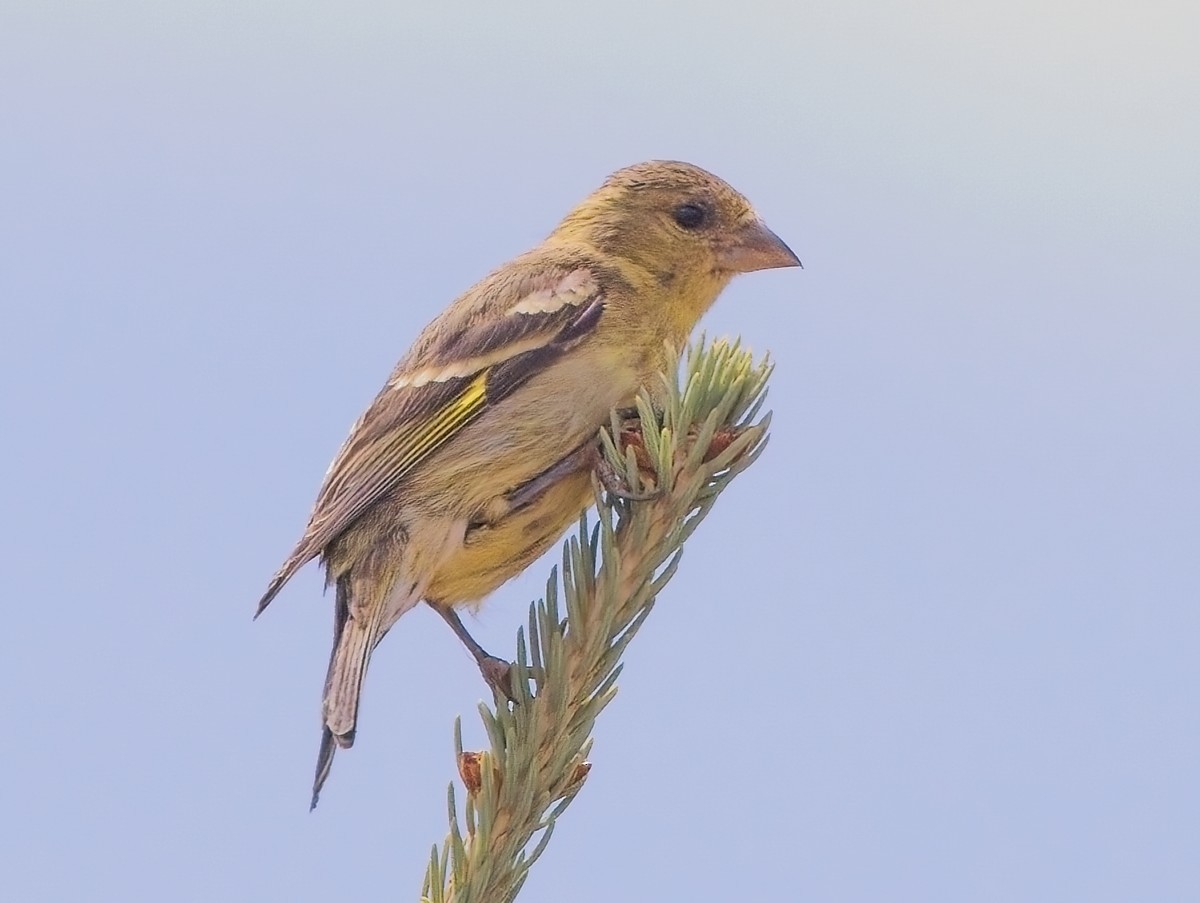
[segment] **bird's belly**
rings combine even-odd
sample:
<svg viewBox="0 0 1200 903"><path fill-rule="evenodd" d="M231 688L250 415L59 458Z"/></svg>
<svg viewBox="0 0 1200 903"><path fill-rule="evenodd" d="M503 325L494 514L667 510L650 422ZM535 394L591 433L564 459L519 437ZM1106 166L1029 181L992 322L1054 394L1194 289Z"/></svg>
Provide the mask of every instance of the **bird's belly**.
<svg viewBox="0 0 1200 903"><path fill-rule="evenodd" d="M577 519L594 499L589 468L566 475L551 485L533 501L493 523L469 529L463 542L442 559L425 592L425 597L434 604L450 606L480 601L547 551Z"/></svg>
<svg viewBox="0 0 1200 903"><path fill-rule="evenodd" d="M571 360L548 368L471 424L413 473L406 495L430 514L455 517L480 526L469 529L463 542L441 560L426 588L426 598L435 604L454 605L480 601L550 548L592 502L591 468L586 466L551 483L544 492L515 511L504 513L507 497L586 444L596 442L600 428L608 423L611 409L630 404L642 382L641 369L626 361L615 364L597 349L580 349Z"/></svg>

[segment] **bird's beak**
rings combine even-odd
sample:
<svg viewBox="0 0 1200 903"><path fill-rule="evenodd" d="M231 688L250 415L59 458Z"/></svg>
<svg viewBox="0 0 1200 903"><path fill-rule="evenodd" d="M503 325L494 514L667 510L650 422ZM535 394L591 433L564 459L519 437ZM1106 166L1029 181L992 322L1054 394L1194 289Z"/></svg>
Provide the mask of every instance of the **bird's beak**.
<svg viewBox="0 0 1200 903"><path fill-rule="evenodd" d="M729 241L717 249L718 262L721 268L736 273L746 273L765 269L802 266L801 262L791 249L756 216L737 229Z"/></svg>

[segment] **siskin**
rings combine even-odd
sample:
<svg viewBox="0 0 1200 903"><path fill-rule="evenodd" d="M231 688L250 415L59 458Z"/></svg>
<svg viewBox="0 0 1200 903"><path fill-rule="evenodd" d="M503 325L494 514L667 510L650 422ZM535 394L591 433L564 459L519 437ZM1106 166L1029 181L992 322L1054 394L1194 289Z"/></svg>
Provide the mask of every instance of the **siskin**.
<svg viewBox="0 0 1200 903"><path fill-rule="evenodd" d="M362 682L373 649L401 615L424 600L450 624L493 684L500 682L508 664L487 654L468 634L453 608L478 602L545 552L591 503L595 440L613 409L629 406L640 387L653 385L667 361L667 347L682 350L694 326L735 274L800 264L798 258L761 220L746 199L718 177L687 163L654 161L618 170L568 215L542 244L501 267L462 295L425 329L355 426L327 472L307 528L258 603L259 615L296 571L319 554L336 596L333 646L324 692L321 741L312 798L315 805L337 748L353 744Z"/></svg>

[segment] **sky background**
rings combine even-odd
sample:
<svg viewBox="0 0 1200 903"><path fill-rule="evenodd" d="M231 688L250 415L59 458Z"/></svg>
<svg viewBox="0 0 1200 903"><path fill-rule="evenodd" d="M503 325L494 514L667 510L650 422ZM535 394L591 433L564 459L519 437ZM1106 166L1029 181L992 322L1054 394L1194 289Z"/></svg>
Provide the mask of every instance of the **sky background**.
<svg viewBox="0 0 1200 903"><path fill-rule="evenodd" d="M356 749L339 757L317 812L306 812L332 615L315 566L304 571L258 623L249 618L266 582L299 534L329 458L420 327L488 270L535 243L612 169L650 157L683 158L715 171L747 194L807 267L738 279L703 323L775 356L770 450L723 496L627 657L620 695L598 724L591 776L520 896L521 901L702 900L1200 900L1200 288L1200 13L1194 3L938 2L447 3L5 2L0 9L0 345L6 627L0 640L2 881L20 901L415 900L431 844L443 838L455 714L465 714L468 747L484 736L472 711L484 690L472 662L432 611L407 615L374 657ZM506 651L548 572L545 562L498 592L473 627L486 647ZM696 680L694 661L725 663L726 679Z"/></svg>

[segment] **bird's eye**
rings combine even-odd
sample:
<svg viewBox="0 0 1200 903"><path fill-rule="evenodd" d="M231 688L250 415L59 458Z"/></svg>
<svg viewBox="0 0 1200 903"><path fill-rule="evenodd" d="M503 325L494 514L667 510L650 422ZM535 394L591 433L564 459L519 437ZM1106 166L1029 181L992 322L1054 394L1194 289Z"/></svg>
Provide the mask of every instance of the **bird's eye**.
<svg viewBox="0 0 1200 903"><path fill-rule="evenodd" d="M705 225L709 217L708 211L703 205L689 201L677 207L674 212L674 219L679 226L688 230L696 230Z"/></svg>

